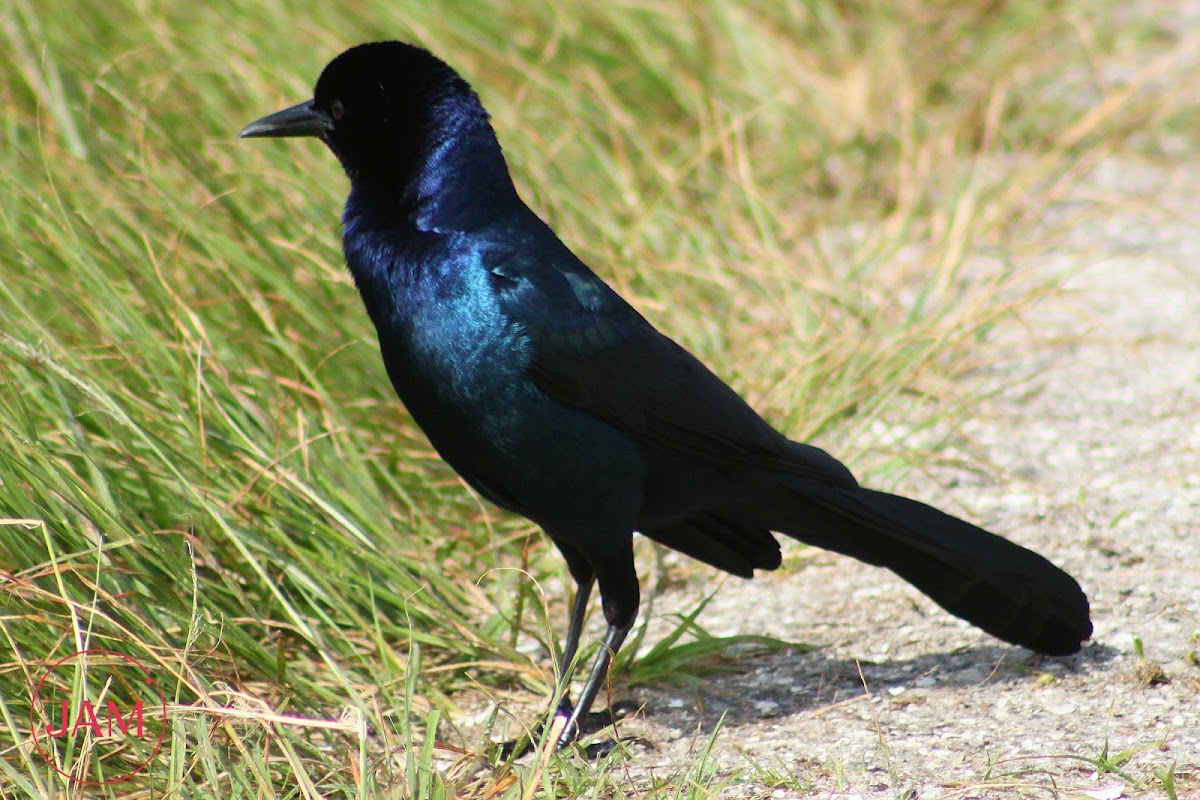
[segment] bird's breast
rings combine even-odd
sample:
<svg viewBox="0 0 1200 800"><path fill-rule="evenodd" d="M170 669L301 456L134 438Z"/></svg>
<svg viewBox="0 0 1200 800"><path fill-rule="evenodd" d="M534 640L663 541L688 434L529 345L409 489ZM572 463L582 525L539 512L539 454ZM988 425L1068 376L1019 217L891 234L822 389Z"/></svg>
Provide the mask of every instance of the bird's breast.
<svg viewBox="0 0 1200 800"><path fill-rule="evenodd" d="M375 268L363 279L356 270L355 278L378 332L382 356L395 391L442 458L488 499L531 518L563 537L591 525L630 531L641 505L643 467L636 446L626 435L598 419L552 400L527 377L533 351L526 331L503 313L489 272L471 252L447 253L420 270L394 263L388 271Z"/></svg>

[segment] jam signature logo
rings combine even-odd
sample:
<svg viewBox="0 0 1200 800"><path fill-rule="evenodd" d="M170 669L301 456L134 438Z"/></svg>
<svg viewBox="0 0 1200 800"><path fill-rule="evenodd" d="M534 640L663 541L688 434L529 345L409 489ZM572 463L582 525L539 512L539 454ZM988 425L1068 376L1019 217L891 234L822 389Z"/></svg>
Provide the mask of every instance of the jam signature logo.
<svg viewBox="0 0 1200 800"><path fill-rule="evenodd" d="M30 718L31 733L36 749L54 769L72 781L95 785L112 784L128 780L146 768L161 749L166 727L165 697L147 668L133 658L111 650L89 649L69 655L51 665L33 688Z"/></svg>

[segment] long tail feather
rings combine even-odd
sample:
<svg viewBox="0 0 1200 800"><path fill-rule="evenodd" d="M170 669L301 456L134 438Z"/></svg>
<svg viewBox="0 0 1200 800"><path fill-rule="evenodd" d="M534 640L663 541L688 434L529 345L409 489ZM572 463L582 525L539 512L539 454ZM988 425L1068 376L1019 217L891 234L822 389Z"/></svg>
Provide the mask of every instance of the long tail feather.
<svg viewBox="0 0 1200 800"><path fill-rule="evenodd" d="M756 522L799 540L890 569L914 585L948 611L999 638L1052 656L1076 653L1092 633L1088 599L1075 579L1040 555L978 527L915 500L866 489L811 487L780 487L766 507L760 504Z"/></svg>

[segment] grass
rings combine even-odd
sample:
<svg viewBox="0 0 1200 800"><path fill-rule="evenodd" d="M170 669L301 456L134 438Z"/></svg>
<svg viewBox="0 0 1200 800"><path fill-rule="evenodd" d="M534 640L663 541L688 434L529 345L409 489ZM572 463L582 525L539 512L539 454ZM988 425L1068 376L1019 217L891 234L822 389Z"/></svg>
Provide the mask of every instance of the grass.
<svg viewBox="0 0 1200 800"><path fill-rule="evenodd" d="M463 698L522 691L547 695L554 673L534 645L552 646L563 625L563 567L530 524L488 509L436 457L386 385L367 318L343 269L335 219L347 186L333 159L316 144L246 144L233 138L249 119L307 97L322 65L347 45L374 38L421 40L451 60L481 91L524 195L578 252L658 324L693 349L789 434L825 443L883 485L934 459L962 409L954 378L997 356L986 346L989 329L1045 288L1022 282L1017 260L1033 223L1092 162L1147 127L1180 128L1155 91L1106 86L1095 66L1106 57L1168 36L1150 24L1109 25L1103 4L1068 2L678 3L430 5L327 3L300 12L259 0L236 5L13 2L0 12L5 133L0 162L0 600L0 794L7 796L372 797L604 797L630 790L615 758L598 768L556 761L475 769L479 735L459 736ZM29 747L29 689L50 662L88 646L116 649L146 663L168 695L170 731L153 767L129 782L85 790L58 774ZM686 673L720 646L686 619L630 668L638 682ZM645 797L716 797L731 779L700 756L692 770L640 786ZM104 762L111 777L146 755L136 745ZM62 679L97 697L102 677L83 670ZM95 764L78 752L57 766L83 776ZM879 430L907 432L880 445ZM1075 85L1094 101L1062 96Z"/></svg>

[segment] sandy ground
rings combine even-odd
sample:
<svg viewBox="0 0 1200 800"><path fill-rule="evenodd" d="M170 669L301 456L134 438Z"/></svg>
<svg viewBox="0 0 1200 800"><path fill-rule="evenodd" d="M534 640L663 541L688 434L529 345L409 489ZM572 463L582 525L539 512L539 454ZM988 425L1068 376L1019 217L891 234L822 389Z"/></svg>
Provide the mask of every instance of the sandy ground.
<svg viewBox="0 0 1200 800"><path fill-rule="evenodd" d="M735 662L738 674L709 677L699 689L659 687L628 692L646 706L646 717L623 723L623 735L645 734L658 749L640 749L628 768L662 776L684 768L723 716L714 752L724 771L760 767L757 780L726 785L719 796L738 797L810 797L1167 797L1154 772L1175 768L1178 797L1200 797L1200 600L1200 204L1200 172L1166 171L1115 160L1100 165L1081 192L1124 193L1138 202L1075 231L1063 245L1028 268L1037 276L1069 274L1066 294L1044 303L999 334L1018 356L977 380L1006 387L975 410L964 432L972 448L1002 469L998 477L973 478L942 489L919 475L904 491L977 521L1050 557L1080 579L1092 602L1095 638L1078 657L1051 660L999 642L951 617L893 575L828 553L789 574L770 573L751 581L726 580L700 621L713 634L763 634L825 645L815 652L748 656ZM1097 769L1096 759L1131 752L1118 774ZM1067 344L1029 347L1059 338Z"/></svg>

